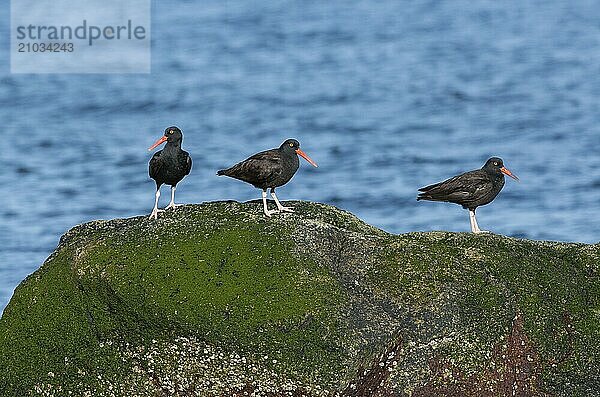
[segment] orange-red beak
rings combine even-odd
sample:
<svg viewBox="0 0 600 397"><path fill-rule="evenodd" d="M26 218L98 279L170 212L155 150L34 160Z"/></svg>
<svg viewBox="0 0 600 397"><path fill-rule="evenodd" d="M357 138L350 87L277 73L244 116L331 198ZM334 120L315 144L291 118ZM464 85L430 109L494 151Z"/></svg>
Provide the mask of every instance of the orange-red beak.
<svg viewBox="0 0 600 397"><path fill-rule="evenodd" d="M501 167L500 171L504 174L518 181L519 181L519 178L511 172L511 171L504 167Z"/></svg>
<svg viewBox="0 0 600 397"><path fill-rule="evenodd" d="M304 152L298 148L298 149L295 150L297 154L304 158L307 161L312 165L315 167L318 167L318 165Z"/></svg>
<svg viewBox="0 0 600 397"><path fill-rule="evenodd" d="M166 141L167 141L168 138L165 136L163 136L159 139L148 149L149 151L155 148Z"/></svg>

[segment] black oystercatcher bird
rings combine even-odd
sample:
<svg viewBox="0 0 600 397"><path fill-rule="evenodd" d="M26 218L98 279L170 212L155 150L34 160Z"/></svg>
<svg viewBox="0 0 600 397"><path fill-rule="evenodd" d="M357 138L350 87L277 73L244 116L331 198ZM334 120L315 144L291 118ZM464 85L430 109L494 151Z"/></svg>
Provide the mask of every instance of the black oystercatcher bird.
<svg viewBox="0 0 600 397"><path fill-rule="evenodd" d="M154 154L149 163L149 176L156 181L155 205L149 218L157 219L158 213L164 211L158 209L158 203L160 195L160 188L162 184L166 184L171 185L171 200L169 204L165 209L176 208L177 206L174 201L176 186L184 177L190 173L192 166L192 160L188 152L181 149L183 137L182 131L178 127L172 126L165 129L164 135L153 144L148 150L152 150L161 144L167 142L164 148Z"/></svg>
<svg viewBox="0 0 600 397"><path fill-rule="evenodd" d="M511 171L504 167L503 160L497 157L491 157L481 169L471 171L454 177L442 182L424 187L419 189L420 193L416 200L442 201L460 204L464 208L469 210L471 229L472 233L481 233L486 231L480 230L477 223L475 215L475 211L477 207L488 204L496 197L503 187L505 182L504 175L507 175L515 180L519 180Z"/></svg>
<svg viewBox="0 0 600 397"><path fill-rule="evenodd" d="M298 141L294 139L287 139L280 147L258 153L239 163L227 169L217 171L218 176L224 175L247 182L258 188L262 189L262 195L263 207L265 215L270 217L273 213L282 212L294 212L292 208L284 207L278 199L275 193L275 188L282 186L289 182L299 168L299 162L298 155L302 156L306 160L315 167L318 165L305 153L300 149L300 145ZM271 195L277 206L277 210L268 210L266 198L268 188L271 188Z"/></svg>

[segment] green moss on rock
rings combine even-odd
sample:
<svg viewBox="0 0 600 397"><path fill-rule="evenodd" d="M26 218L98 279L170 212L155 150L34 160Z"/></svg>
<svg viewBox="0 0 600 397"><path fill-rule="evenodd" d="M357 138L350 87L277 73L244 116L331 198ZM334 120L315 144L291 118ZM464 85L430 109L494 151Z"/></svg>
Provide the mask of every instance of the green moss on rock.
<svg viewBox="0 0 600 397"><path fill-rule="evenodd" d="M516 367L526 375L521 395L587 396L600 394L600 246L530 241L497 236L438 232L391 235L368 225L347 212L322 204L295 202L296 213L264 218L259 203L220 202L186 206L164 214L155 222L144 217L93 222L70 229L45 264L18 287L0 322L0 388L6 396L43 395L185 395L218 396L252 391L260 395L381 395L477 395L473 385L501 394Z"/></svg>

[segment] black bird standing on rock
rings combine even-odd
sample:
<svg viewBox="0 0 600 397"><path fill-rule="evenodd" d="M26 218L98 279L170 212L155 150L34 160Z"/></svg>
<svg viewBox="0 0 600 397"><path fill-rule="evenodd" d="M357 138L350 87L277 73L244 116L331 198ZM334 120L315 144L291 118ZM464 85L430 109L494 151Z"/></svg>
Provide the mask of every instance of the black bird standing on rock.
<svg viewBox="0 0 600 397"><path fill-rule="evenodd" d="M161 144L167 142L164 148L154 154L149 163L149 176L156 181L155 205L149 219L157 219L158 213L164 211L158 209L158 203L160 195L160 188L162 184L166 184L171 185L171 200L169 204L165 209L176 208L177 206L174 201L176 186L184 177L190 173L192 166L192 160L188 152L181 149L183 137L182 131L178 127L172 126L165 129L164 135L153 144L148 150L152 150Z"/></svg>
<svg viewBox="0 0 600 397"><path fill-rule="evenodd" d="M472 233L481 233L486 231L480 230L477 223L475 215L475 211L478 206L486 205L493 201L505 184L504 174L516 180L519 180L511 171L504 167L503 160L497 157L491 157L482 168L459 175L442 182L424 187L419 189L420 193L416 200L442 201L460 204L464 208L469 210L471 229Z"/></svg>
<svg viewBox="0 0 600 397"><path fill-rule="evenodd" d="M258 188L262 189L262 194L263 208L265 215L269 217L273 214L279 212L294 212L292 208L284 207L278 199L275 193L275 188L282 186L289 182L299 168L299 163L298 154L307 160L313 167L317 167L316 163L300 149L300 145L298 141L294 139L288 139L278 148L269 150L258 153L239 163L227 169L217 171L218 176L225 175L249 183ZM271 195L277 206L277 210L268 210L266 198L268 188L271 188Z"/></svg>

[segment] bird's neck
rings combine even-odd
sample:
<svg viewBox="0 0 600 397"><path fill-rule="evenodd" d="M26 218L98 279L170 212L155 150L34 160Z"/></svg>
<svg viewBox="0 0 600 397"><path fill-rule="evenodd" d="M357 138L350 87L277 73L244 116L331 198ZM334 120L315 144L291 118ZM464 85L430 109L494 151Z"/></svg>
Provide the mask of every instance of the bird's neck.
<svg viewBox="0 0 600 397"><path fill-rule="evenodd" d="M297 157L297 155L295 151L291 151L286 148L280 148L279 150L282 155L289 158L296 157Z"/></svg>
<svg viewBox="0 0 600 397"><path fill-rule="evenodd" d="M489 174L493 180L500 181L504 180L504 174L503 174L499 172L489 172Z"/></svg>
<svg viewBox="0 0 600 397"><path fill-rule="evenodd" d="M279 151L284 162L288 164L292 164L299 161L298 156L294 151L290 151L285 149L280 149Z"/></svg>
<svg viewBox="0 0 600 397"><path fill-rule="evenodd" d="M166 152L170 152L171 151L175 152L181 149L181 142L167 142L164 149Z"/></svg>

